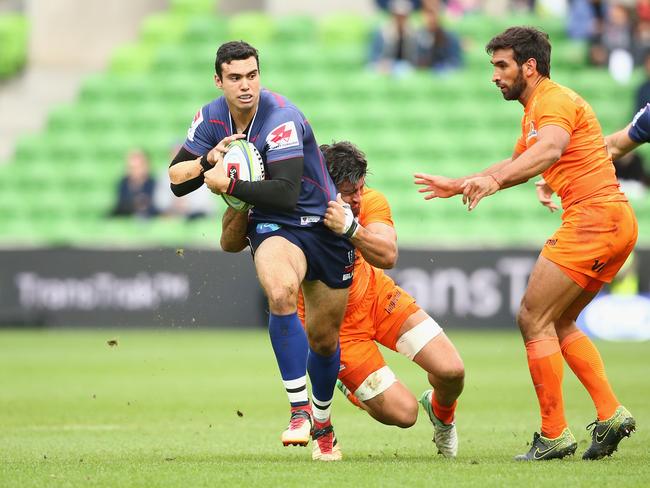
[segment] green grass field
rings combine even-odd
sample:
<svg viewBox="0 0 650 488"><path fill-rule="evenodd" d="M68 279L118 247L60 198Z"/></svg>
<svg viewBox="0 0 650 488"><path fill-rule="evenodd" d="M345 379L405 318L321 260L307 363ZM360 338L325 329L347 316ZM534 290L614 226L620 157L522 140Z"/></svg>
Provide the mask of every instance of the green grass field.
<svg viewBox="0 0 650 488"><path fill-rule="evenodd" d="M449 332L463 356L467 368L466 389L459 403L457 419L461 446L458 459L447 460L435 455L431 426L423 412L414 428L403 430L378 424L336 392L333 420L345 458L341 463L312 463L311 448L283 448L278 438L288 419L286 399L265 332L50 330L43 331L0 331L0 487L59 486L398 486L614 486L650 486L650 387L648 363L650 343L598 343L617 395L637 418L638 432L623 442L614 457L596 462L582 462L579 457L544 463L515 463L511 456L525 450L540 420L520 338L517 333ZM585 451L589 437L585 427L596 416L590 400L569 369L565 368L565 401L568 419L579 444L578 453ZM424 373L402 357L388 351L388 363L417 396L427 386ZM109 339L117 339L118 346L108 347Z"/></svg>

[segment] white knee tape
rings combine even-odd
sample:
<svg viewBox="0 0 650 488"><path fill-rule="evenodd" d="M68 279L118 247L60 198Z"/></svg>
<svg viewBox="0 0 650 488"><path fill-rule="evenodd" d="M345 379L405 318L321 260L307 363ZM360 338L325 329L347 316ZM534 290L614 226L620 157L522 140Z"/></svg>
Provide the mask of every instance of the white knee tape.
<svg viewBox="0 0 650 488"><path fill-rule="evenodd" d="M411 360L415 357L420 350L430 341L443 331L439 325L433 318L429 317L402 335L398 340L396 344L396 350Z"/></svg>
<svg viewBox="0 0 650 488"><path fill-rule="evenodd" d="M367 401L386 391L391 385L397 381L395 375L388 366L383 366L383 367L369 375L353 394L361 401Z"/></svg>

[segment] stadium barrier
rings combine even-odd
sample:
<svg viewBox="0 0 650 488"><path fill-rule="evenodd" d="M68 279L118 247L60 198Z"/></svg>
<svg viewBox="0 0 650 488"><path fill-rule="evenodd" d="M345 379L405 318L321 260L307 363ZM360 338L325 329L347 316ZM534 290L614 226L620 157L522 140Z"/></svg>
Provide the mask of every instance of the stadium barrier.
<svg viewBox="0 0 650 488"><path fill-rule="evenodd" d="M155 327L159 328L228 327L264 327L266 323L266 306L248 252L234 255L212 250L151 249L133 250L98 250L66 248L0 251L0 326L94 327ZM401 286L414 295L420 305L445 327L484 328L514 328L516 311L538 251L531 249L465 250L424 250L402 249L397 267L389 272ZM640 293L650 291L650 248L635 252Z"/></svg>

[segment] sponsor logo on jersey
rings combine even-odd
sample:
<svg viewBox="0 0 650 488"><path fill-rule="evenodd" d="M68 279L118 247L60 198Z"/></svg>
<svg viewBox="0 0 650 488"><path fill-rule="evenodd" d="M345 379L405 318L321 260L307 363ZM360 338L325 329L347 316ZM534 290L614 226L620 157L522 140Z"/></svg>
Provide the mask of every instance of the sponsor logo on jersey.
<svg viewBox="0 0 650 488"><path fill-rule="evenodd" d="M385 308L386 313L390 314L391 313L392 313L401 297L401 293L399 289L395 291L395 293L391 296L390 294L387 298L391 299L390 300L388 304Z"/></svg>
<svg viewBox="0 0 650 488"><path fill-rule="evenodd" d="M526 137L526 142L527 142L532 138L536 138L538 134L534 124L535 123L531 121L529 124L529 129L528 133Z"/></svg>
<svg viewBox="0 0 650 488"><path fill-rule="evenodd" d="M641 116L648 108L648 103L646 106L641 109L637 112L632 120L631 125L634 126L635 126L637 121Z"/></svg>
<svg viewBox="0 0 650 488"><path fill-rule="evenodd" d="M259 223L256 227L256 232L259 234L263 234L278 231L281 227L281 226L275 223Z"/></svg>
<svg viewBox="0 0 650 488"><path fill-rule="evenodd" d="M293 121L289 121L278 126L270 132L266 139L266 143L269 150L273 150L299 146L298 136L295 125Z"/></svg>
<svg viewBox="0 0 650 488"><path fill-rule="evenodd" d="M557 243L557 239L549 239L546 241L546 245L550 247L554 247Z"/></svg>
<svg viewBox="0 0 650 488"><path fill-rule="evenodd" d="M353 278L354 271L354 264L350 264L344 267L344 273L341 280L346 281Z"/></svg>
<svg viewBox="0 0 650 488"><path fill-rule="evenodd" d="M318 223L322 217L318 216L301 216L300 221L300 225L304 226L307 225L314 223Z"/></svg>
<svg viewBox="0 0 650 488"><path fill-rule="evenodd" d="M600 260L599 259L595 259L591 269L597 273L599 273L603 270L607 263L605 262L600 262Z"/></svg>
<svg viewBox="0 0 650 488"><path fill-rule="evenodd" d="M188 140L192 141L193 143L194 139L195 132L199 125L203 122L203 118L202 111L200 108L194 117L193 121L189 129L188 130L187 136Z"/></svg>
<svg viewBox="0 0 650 488"><path fill-rule="evenodd" d="M240 170L240 166L239 163L229 163L227 167L226 173L229 178L239 179Z"/></svg>

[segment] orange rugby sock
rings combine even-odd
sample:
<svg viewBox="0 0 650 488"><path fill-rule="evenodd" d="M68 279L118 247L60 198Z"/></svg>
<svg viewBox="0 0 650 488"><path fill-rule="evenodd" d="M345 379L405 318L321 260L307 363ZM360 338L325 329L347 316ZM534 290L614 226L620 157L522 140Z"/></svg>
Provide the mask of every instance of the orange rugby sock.
<svg viewBox="0 0 650 488"><path fill-rule="evenodd" d="M538 399L542 420L542 435L549 438L557 438L567 426L564 414L562 390L563 364L559 341L556 337L548 337L529 341L525 343L530 373Z"/></svg>
<svg viewBox="0 0 650 488"><path fill-rule="evenodd" d="M606 376L603 361L597 349L593 343L583 332L578 330L565 337L561 344L562 353L566 361L591 396L597 411L598 420L604 420L610 418L614 413L619 404Z"/></svg>
<svg viewBox="0 0 650 488"><path fill-rule="evenodd" d="M454 421L455 410L457 405L457 401L454 401L452 405L448 406L441 405L436 398L435 391L432 397L432 408L435 416L441 421L445 424L450 424Z"/></svg>

